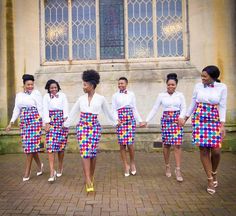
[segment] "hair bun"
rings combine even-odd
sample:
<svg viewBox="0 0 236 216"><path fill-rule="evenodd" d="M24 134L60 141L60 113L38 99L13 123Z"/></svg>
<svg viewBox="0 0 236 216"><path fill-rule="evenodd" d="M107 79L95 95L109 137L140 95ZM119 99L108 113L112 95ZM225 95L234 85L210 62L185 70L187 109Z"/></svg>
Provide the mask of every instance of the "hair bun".
<svg viewBox="0 0 236 216"><path fill-rule="evenodd" d="M98 83L99 85L100 80L100 76L98 72L94 70L86 70L88 71L84 71L82 75L82 77L83 81L88 82L92 82L92 83L97 85Z"/></svg>
<svg viewBox="0 0 236 216"><path fill-rule="evenodd" d="M172 79L170 78L174 79L177 79L177 74L175 73L170 73L167 75L167 79Z"/></svg>
<svg viewBox="0 0 236 216"><path fill-rule="evenodd" d="M23 82L24 83L29 80L34 81L34 76L29 74L25 74L22 76Z"/></svg>

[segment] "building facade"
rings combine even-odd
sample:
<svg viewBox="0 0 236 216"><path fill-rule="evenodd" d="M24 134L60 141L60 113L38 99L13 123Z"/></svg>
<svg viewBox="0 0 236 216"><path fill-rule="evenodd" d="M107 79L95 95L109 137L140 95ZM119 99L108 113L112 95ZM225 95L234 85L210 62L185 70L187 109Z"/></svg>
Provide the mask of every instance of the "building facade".
<svg viewBox="0 0 236 216"><path fill-rule="evenodd" d="M190 102L194 84L200 81L200 72L205 66L213 64L218 66L222 73L220 78L228 87L227 122L229 130L235 131L236 119L236 91L235 87L236 73L236 29L234 23L236 19L236 2L231 0L106 0L0 0L1 15L0 26L1 31L0 38L0 124L2 128L6 126L12 113L15 93L22 90L22 82L21 78L24 73L29 73L35 75L37 88L44 94L44 87L47 80L52 78L58 81L69 99L70 107L82 93L81 73L87 69L94 69L101 73L101 83L96 91L106 97L111 104L111 95L117 90L117 81L120 76L126 76L129 80L129 88L136 93L137 106L142 117L144 120L153 105L158 94L166 88L165 83L166 75L171 72L177 72L179 79L178 90L184 93L188 106ZM161 109L156 119L151 122L154 126L159 124ZM107 125L108 121L101 115L101 121L103 125ZM141 133L148 133L148 129L143 129Z"/></svg>

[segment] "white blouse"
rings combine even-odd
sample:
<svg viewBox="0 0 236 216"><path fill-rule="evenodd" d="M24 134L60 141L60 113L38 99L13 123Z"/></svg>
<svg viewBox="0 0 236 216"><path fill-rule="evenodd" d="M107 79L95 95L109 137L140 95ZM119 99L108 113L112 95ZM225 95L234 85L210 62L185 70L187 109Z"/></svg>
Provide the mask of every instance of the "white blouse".
<svg viewBox="0 0 236 216"><path fill-rule="evenodd" d="M42 116L42 98L41 94L38 90L34 90L29 94L24 92L20 92L16 94L14 110L13 111L12 117L10 122L13 123L14 123L17 118L19 117L21 110L21 108L26 107L36 107L41 118Z"/></svg>
<svg viewBox="0 0 236 216"><path fill-rule="evenodd" d="M191 116L191 115L196 107L196 103L203 102L201 103L206 103L218 105L219 111L220 122L225 122L226 114L226 107L227 93L227 89L226 85L222 83L214 82L214 87L204 87L204 85L205 84L201 83L196 84L193 92L192 101L190 106L188 110L186 115L187 117Z"/></svg>
<svg viewBox="0 0 236 216"><path fill-rule="evenodd" d="M56 95L56 96L51 97L49 93L45 94L43 98L43 119L44 123L50 123L49 110L63 110L63 118L67 118L68 116L68 102L67 98L65 94L61 92L58 92Z"/></svg>
<svg viewBox="0 0 236 216"><path fill-rule="evenodd" d="M178 111L179 109L180 113L179 118L184 118L186 111L186 105L184 96L181 92L177 92L177 91L172 94L167 93L169 92L164 92L159 94L154 105L147 118L146 117L146 122L148 122L153 119L153 118L156 114L161 104L163 108L163 111Z"/></svg>
<svg viewBox="0 0 236 216"><path fill-rule="evenodd" d="M70 113L68 118L65 122L64 125L65 127L69 127L78 112L90 113L95 114L99 114L101 111L102 110L107 118L112 121L112 122L115 126L118 122L118 118L116 118L110 110L109 107L108 103L104 96L98 95L100 94L95 93L92 98L89 105L88 94L83 95L80 97L78 99L74 105Z"/></svg>
<svg viewBox="0 0 236 216"><path fill-rule="evenodd" d="M120 93L120 91L119 91L115 93L112 98L112 104L113 110L116 116L118 117L118 109L125 107L129 107L133 109L134 116L135 118L138 122L142 122L142 119L138 112L136 105L136 99L134 93L130 91L127 91L127 93Z"/></svg>

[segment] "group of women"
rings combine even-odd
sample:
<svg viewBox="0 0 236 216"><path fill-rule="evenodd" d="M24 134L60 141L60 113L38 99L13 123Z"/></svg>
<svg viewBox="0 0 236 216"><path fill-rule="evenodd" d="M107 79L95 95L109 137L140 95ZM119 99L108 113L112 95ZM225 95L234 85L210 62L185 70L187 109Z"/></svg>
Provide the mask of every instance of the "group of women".
<svg viewBox="0 0 236 216"><path fill-rule="evenodd" d="M224 126L226 111L227 88L225 84L221 83L218 79L220 72L216 66L208 66L203 69L201 74L202 82L197 84L194 89L191 104L187 111L184 94L176 90L178 82L177 74L173 73L168 74L166 82L167 86L167 90L159 94L155 103L145 121L142 120L136 106L135 94L127 89L128 81L126 77L120 77L118 81L118 91L112 96L112 110L104 96L98 94L95 90L100 81L100 77L99 73L93 70L84 71L82 76L84 95L80 96L69 113L68 102L65 94L60 91L61 89L59 83L54 80L48 80L45 87L48 92L42 99L40 92L34 89L34 77L26 73L23 77L24 90L16 95L15 104L12 117L6 129L8 132L19 115L20 117L20 125L23 148L26 155L26 167L23 181L30 180L32 159L34 159L38 167L37 176L43 175L43 164L40 160L38 154L41 150L41 138L43 124L46 132L46 149L48 153L50 170L49 182L54 182L57 177L61 177L63 172L63 165L64 151L67 143L68 129L71 126L76 114L80 113L80 119L76 127L77 136L85 179L85 188L87 192L94 192L94 174L96 163L96 157L98 144L101 136L101 126L98 120L98 115L102 110L105 115L112 123L116 127L121 157L124 168L124 176L136 175L136 169L134 157L134 142L136 126L137 121L140 127L147 127L148 122L152 120L161 105L163 109L161 120L163 151L166 168L165 169L165 175L171 178L170 155L171 146L174 146L174 151L176 164L175 173L177 181L182 182L183 178L181 171L181 146L183 138L183 127L190 116L192 115L192 136L193 144L199 146L200 152L200 157L208 179L207 192L214 195L218 183L216 174L220 159L220 151L222 140L225 135L225 130ZM54 162L56 152L58 155L58 168L55 172ZM131 159L128 161L126 153L127 148Z"/></svg>

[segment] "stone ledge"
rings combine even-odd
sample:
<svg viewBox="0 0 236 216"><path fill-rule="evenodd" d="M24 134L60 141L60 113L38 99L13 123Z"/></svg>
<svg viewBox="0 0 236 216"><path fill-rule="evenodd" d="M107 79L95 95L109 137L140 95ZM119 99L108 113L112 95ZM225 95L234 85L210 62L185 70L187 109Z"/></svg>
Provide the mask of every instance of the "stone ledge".
<svg viewBox="0 0 236 216"><path fill-rule="evenodd" d="M139 134L159 133L161 133L161 129L160 125L149 125L148 128L136 128L136 133ZM17 127L13 127L11 131L7 132L6 132L4 128L0 128L0 136L4 136L19 135L20 133L19 128ZM102 125L102 134L116 134L116 130L113 126L107 125ZM225 125L226 129L226 132L236 132L236 124L227 124ZM186 133L190 133L192 132L191 125L187 124L184 128L184 132ZM69 135L70 134L75 134L75 127L70 127ZM43 134L45 134L44 131L43 129Z"/></svg>
<svg viewBox="0 0 236 216"><path fill-rule="evenodd" d="M150 128L137 128L135 140L135 149L137 150L149 152L156 151L161 151L161 131L159 125L153 126L148 127ZM18 128L15 128L7 134L4 129L0 129L0 154L9 153L18 153L22 152L21 140ZM108 126L103 125L103 128L101 140L99 144L99 150L108 151L119 150L119 146L117 142L117 138L115 128ZM224 140L222 146L222 151L236 151L236 125L227 125L227 135ZM191 125L186 125L185 130L182 148L185 150L192 151L198 148L192 146L191 141ZM71 128L69 137L68 139L67 152L78 152L78 147L77 140L75 132L75 128ZM42 136L42 142L46 141L45 140L45 135ZM154 143L158 144L156 149L154 147Z"/></svg>

